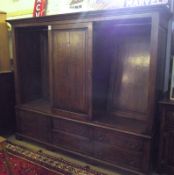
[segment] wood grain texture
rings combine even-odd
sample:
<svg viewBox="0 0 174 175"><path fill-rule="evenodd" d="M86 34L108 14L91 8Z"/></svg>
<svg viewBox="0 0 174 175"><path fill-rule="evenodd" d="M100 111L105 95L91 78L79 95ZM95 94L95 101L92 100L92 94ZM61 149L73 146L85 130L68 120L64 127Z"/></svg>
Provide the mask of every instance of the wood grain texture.
<svg viewBox="0 0 174 175"><path fill-rule="evenodd" d="M169 100L161 103L160 104L161 117L160 134L160 145L159 154L158 169L160 173L166 173L170 175L172 175L174 172L174 153L173 149L174 141L174 105L172 101L170 102Z"/></svg>
<svg viewBox="0 0 174 175"><path fill-rule="evenodd" d="M88 84L90 80L89 73L91 72L90 65L87 64L90 57L88 57L88 47L92 46L87 44L91 41L87 38L90 37L87 26L81 26L80 24L75 27L69 26L64 26L63 28L58 26L57 28L53 30L52 38L53 38L52 44L53 48L52 49L53 54L52 60L53 58L53 78L52 82L53 92L53 107L61 110L62 111L69 111L75 113L81 113L89 116L90 107L89 94L90 84Z"/></svg>
<svg viewBox="0 0 174 175"><path fill-rule="evenodd" d="M117 111L121 113L121 112L126 113L133 113L132 115L128 115L124 117L138 118L140 120L146 120L145 114L147 114L148 100L149 77L150 53L149 42L150 44L150 33L149 29L141 33L138 32L143 30L140 28L134 28L130 26L126 28L120 28L116 34L116 38L120 38L116 40L116 44L114 60L112 69L113 69L112 79L110 85L110 105L109 107L111 111L117 115ZM140 116L133 114L135 113L140 114Z"/></svg>
<svg viewBox="0 0 174 175"><path fill-rule="evenodd" d="M85 100L86 102L85 85L84 83L85 79L85 32L83 31L59 31L53 36L54 40L54 66L54 80L55 84L54 88L55 90L54 92L55 106L59 107L66 110L71 110L79 112L85 112Z"/></svg>
<svg viewBox="0 0 174 175"><path fill-rule="evenodd" d="M18 132L29 137L34 137L32 138L38 139L45 142L50 142L51 136L50 128L51 123L50 118L45 115L41 115L31 112L30 112L23 110L17 110L16 113L17 131Z"/></svg>

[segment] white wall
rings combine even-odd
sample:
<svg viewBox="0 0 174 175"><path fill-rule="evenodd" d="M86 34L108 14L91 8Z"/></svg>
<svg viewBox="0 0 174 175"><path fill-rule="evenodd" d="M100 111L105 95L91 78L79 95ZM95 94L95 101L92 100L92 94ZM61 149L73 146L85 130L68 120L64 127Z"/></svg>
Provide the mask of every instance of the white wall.
<svg viewBox="0 0 174 175"><path fill-rule="evenodd" d="M24 15L31 16L34 4L34 1L36 0L7 0L3 1L5 0L0 0L0 10L7 12L8 19L9 17L10 16L17 16Z"/></svg>
<svg viewBox="0 0 174 175"><path fill-rule="evenodd" d="M3 1L5 0L0 0L0 10L5 11L8 13L9 12L13 12L22 10L31 9L33 8L34 0L7 0Z"/></svg>

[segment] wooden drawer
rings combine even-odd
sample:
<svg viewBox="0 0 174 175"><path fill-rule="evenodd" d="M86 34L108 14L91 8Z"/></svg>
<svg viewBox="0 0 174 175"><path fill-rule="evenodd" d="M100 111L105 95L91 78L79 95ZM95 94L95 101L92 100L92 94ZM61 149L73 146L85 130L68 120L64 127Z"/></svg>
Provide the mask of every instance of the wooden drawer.
<svg viewBox="0 0 174 175"><path fill-rule="evenodd" d="M173 175L174 173L174 148L173 150L174 144L174 105L173 101L169 101L162 103L160 107L161 107L161 111L160 115L161 119L160 142L159 156L158 165L158 170L160 173L161 174Z"/></svg>
<svg viewBox="0 0 174 175"><path fill-rule="evenodd" d="M77 123L73 121L66 120L60 119L53 119L53 130L63 131L67 133L71 133L77 135L86 137L90 137L91 132L89 126L85 125L86 124Z"/></svg>
<svg viewBox="0 0 174 175"><path fill-rule="evenodd" d="M129 168L136 170L140 170L142 169L143 157L143 153L132 153L125 151L118 150L117 148L113 146L108 144L104 144L99 142L95 142L94 151L96 159L97 158L101 160L103 160L109 162L113 164L119 165L124 167Z"/></svg>
<svg viewBox="0 0 174 175"><path fill-rule="evenodd" d="M88 138L84 137L71 134L70 134L63 132L53 132L53 144L58 145L56 146L60 146L66 149L80 153L83 153L87 155L91 155L92 154L93 146L92 148L92 143Z"/></svg>
<svg viewBox="0 0 174 175"><path fill-rule="evenodd" d="M166 129L173 129L174 131L174 111L167 111L166 114L166 126L165 124Z"/></svg>
<svg viewBox="0 0 174 175"><path fill-rule="evenodd" d="M42 141L49 141L50 143L51 138L50 125L51 123L49 117L32 112L21 110L16 110L17 128L18 133L19 133L26 136L38 139Z"/></svg>
<svg viewBox="0 0 174 175"><path fill-rule="evenodd" d="M143 151L144 147L144 139L139 137L135 136L129 134L119 133L115 131L107 130L108 129L95 128L94 135L94 139L99 142L104 143L111 145L112 145L121 149L125 149L130 151L141 152Z"/></svg>

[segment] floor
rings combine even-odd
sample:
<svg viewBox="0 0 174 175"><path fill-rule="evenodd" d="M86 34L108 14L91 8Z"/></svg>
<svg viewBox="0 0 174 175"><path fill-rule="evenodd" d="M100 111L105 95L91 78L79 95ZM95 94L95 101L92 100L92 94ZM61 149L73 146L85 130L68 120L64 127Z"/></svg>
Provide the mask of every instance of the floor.
<svg viewBox="0 0 174 175"><path fill-rule="evenodd" d="M68 157L67 156L60 153L49 151L37 145L29 143L30 142L21 141L16 139L15 136L9 136L11 137L6 138L13 143L24 146L32 150L36 151L40 151L40 150L47 154L51 155L52 156L59 157L71 162L78 164L80 164L82 166L90 166L92 170L93 169L100 172L105 173L108 175L121 175L121 174L111 171L107 170L103 168L94 166L90 164L84 163L86 162L79 161L76 159Z"/></svg>

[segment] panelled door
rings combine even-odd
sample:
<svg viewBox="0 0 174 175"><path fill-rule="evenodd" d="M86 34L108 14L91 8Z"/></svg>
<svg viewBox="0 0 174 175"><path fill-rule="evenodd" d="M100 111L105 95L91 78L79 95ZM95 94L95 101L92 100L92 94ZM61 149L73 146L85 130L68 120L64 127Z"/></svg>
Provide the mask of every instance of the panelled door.
<svg viewBox="0 0 174 175"><path fill-rule="evenodd" d="M83 119L87 119L91 118L92 102L91 103L92 71L92 23L79 23L77 24L73 24L57 25L51 26L50 37L50 47L51 67L50 71L51 79L52 99L52 103L53 111L62 116L67 117L73 118L74 117Z"/></svg>

